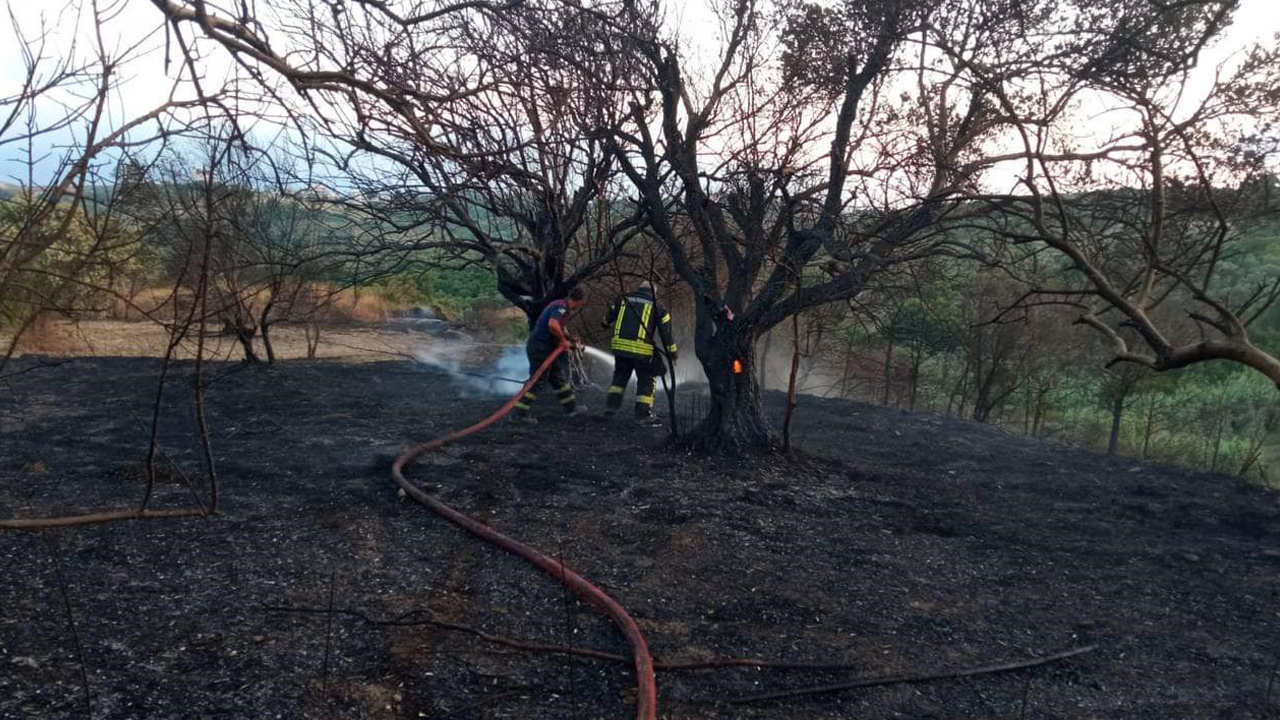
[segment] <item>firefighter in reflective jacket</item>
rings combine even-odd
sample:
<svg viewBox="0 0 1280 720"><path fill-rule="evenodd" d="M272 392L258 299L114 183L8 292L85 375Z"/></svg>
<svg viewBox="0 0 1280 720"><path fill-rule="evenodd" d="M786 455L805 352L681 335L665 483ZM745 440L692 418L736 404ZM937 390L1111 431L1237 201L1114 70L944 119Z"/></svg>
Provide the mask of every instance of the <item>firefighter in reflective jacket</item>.
<svg viewBox="0 0 1280 720"><path fill-rule="evenodd" d="M555 300L548 304L535 323L526 345L531 377L558 345L568 347L582 344L578 339L570 335L564 323L568 314L586 304L585 294L581 288L573 288L565 299ZM569 415L581 415L587 410L577 402L571 383L567 354L561 354L551 365L545 375L526 392L514 406L516 411L515 420L536 424L531 407L537 396L533 391L546 381L551 385L562 408Z"/></svg>
<svg viewBox="0 0 1280 720"><path fill-rule="evenodd" d="M643 425L656 426L661 424L654 412L655 390L655 378L665 372L661 357L654 344L659 338L667 356L674 362L678 349L672 338L670 313L655 300L653 285L644 281L636 292L619 297L609 309L602 323L606 327L612 327L611 349L615 358L615 368L611 385L608 390L605 413L609 417L621 408L624 393L632 372L636 374L635 418Z"/></svg>

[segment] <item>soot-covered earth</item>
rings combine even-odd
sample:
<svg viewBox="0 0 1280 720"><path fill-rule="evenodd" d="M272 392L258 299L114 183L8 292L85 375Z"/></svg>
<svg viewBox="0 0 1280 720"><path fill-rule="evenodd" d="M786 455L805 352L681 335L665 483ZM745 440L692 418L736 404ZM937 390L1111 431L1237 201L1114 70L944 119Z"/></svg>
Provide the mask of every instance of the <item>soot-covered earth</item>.
<svg viewBox="0 0 1280 720"><path fill-rule="evenodd" d="M658 663L709 662L709 667L658 670L658 714L660 718L1236 719L1277 717L1280 695L1274 681L1280 649L1280 511L1275 494L1226 476L1191 473L1027 439L981 424L854 403L802 397L796 420L803 457L708 458L672 448L664 432L596 419L557 417L545 398L538 426L504 422L411 466L408 474L450 505L559 559L607 591L636 618ZM36 532L0 531L0 718L345 718L634 718L635 675L628 663L514 646L492 638L626 654L626 644L609 620L520 559L482 543L396 492L389 462L403 447L479 420L501 404L420 363L285 362L269 369L214 365L207 410L222 497L215 517L128 521ZM22 358L0 391L0 520L132 507L139 500L158 360L86 357L43 368L40 358ZM206 482L183 364L163 400L156 508L190 507ZM864 679L945 675L1075 651L1072 657L1012 671L883 684L753 702L752 696ZM716 664L732 658L845 665L837 669ZM784 398L770 394L766 408L778 421Z"/></svg>

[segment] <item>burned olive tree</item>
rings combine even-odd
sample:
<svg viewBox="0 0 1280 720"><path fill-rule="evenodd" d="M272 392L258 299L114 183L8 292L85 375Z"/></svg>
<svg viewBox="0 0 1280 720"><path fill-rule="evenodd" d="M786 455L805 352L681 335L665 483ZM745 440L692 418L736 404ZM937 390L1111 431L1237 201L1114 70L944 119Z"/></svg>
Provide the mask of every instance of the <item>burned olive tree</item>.
<svg viewBox="0 0 1280 720"><path fill-rule="evenodd" d="M579 59L584 45L610 37L599 28L627 14L626 3L602 4L583 12L563 3L440 3L406 16L384 2L330 7L309 2L282 3L271 18L246 16L239 7L222 10L206 3L153 0L175 29L194 27L200 37L222 44L267 88L282 78L297 95L273 88L273 101L285 103L293 120L327 144L329 160L355 191L345 202L349 211L366 213L383 227L381 241L366 243L366 254L402 257L406 263L482 264L494 272L499 292L534 320L547 303L602 268L641 229L640 217L621 191L615 159L604 142L626 118L617 88L628 86L626 57L608 52L609 68L598 62L586 73ZM281 46L301 48L297 53L278 54Z"/></svg>
<svg viewBox="0 0 1280 720"><path fill-rule="evenodd" d="M695 349L711 385L711 409L696 433L696 443L705 449L732 451L770 446L771 436L760 407L754 347L759 336L795 314L829 303L855 299L903 264L950 250L937 226L958 211L955 196L975 170L975 149L995 125L984 90L966 79L967 65L995 44L1011 42L1016 21L991 3L961 3L935 14L936 4L904 0L824 6L800 4L769 8L744 0L730 4L719 21L724 31L714 63L696 60L693 46L656 28L647 37L633 33L635 51L646 60L654 89L631 100L631 131L619 137L616 147L656 234L696 296ZM936 37L970 37L969 57L954 60L935 53Z"/></svg>

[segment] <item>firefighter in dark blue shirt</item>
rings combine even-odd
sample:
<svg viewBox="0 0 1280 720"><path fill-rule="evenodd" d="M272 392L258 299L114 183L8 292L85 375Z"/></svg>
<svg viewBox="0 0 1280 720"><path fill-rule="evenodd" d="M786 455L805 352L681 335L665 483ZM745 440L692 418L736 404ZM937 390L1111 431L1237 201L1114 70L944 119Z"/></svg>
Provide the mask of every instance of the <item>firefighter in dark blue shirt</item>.
<svg viewBox="0 0 1280 720"><path fill-rule="evenodd" d="M605 414L609 417L621 408L624 393L633 371L636 376L635 418L641 425L656 426L661 424L654 411L656 377L665 372L660 355L665 354L671 361L675 361L678 349L672 338L670 313L655 299L653 285L646 281L634 292L618 298L609 309L602 323L606 327L612 327L611 349L615 358L615 368L612 383L608 390ZM659 351L655 345L659 340L662 344Z"/></svg>
<svg viewBox="0 0 1280 720"><path fill-rule="evenodd" d="M573 288L567 298L553 301L546 306L536 321L526 344L531 376L559 345L569 346L580 345L580 341L569 334L564 324L567 315L586 304L585 294L581 288ZM586 409L577 403L571 383L568 356L563 352L553 363L540 380L531 387L515 405L517 420L532 423L536 422L532 412L532 404L537 396L533 391L545 381L549 381L562 407L567 414L576 415L584 413Z"/></svg>

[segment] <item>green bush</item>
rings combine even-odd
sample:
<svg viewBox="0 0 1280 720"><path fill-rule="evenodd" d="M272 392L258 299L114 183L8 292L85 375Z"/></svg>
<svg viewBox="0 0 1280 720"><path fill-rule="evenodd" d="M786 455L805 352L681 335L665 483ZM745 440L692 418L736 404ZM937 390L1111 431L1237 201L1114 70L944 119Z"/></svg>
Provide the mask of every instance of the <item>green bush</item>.
<svg viewBox="0 0 1280 720"><path fill-rule="evenodd" d="M477 268L454 269L433 267L422 271L414 272L403 272L387 277L365 286L367 290L378 296L391 307L402 308L418 305L430 306L441 314L445 319L456 322L467 322L467 318L491 302L505 307L506 302L498 293L495 279L487 271Z"/></svg>
<svg viewBox="0 0 1280 720"><path fill-rule="evenodd" d="M402 308L420 304L426 299L412 277L404 274L400 274L385 278L374 283L366 289L384 301L389 307Z"/></svg>

